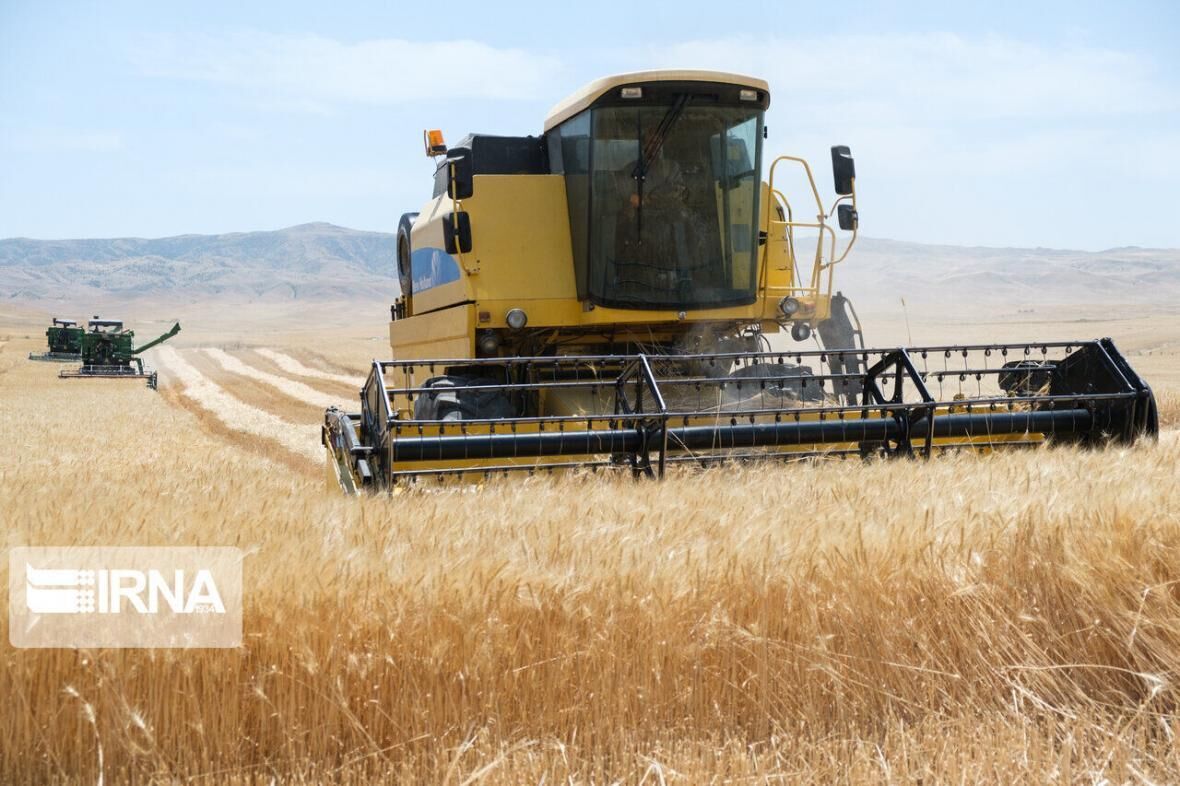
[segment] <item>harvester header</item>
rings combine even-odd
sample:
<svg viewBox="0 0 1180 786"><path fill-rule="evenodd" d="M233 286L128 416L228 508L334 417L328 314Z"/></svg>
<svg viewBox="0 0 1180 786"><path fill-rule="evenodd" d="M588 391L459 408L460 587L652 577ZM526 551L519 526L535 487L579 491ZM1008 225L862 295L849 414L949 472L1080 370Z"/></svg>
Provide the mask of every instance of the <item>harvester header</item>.
<svg viewBox="0 0 1180 786"><path fill-rule="evenodd" d="M659 476L669 464L852 453L859 455L928 455L943 449L987 450L1052 441L1096 444L1110 437L1126 442L1158 430L1152 393L1109 340L868 349L852 303L833 287L835 268L847 257L859 231L855 163L847 145L830 148L835 197L826 200L807 161L797 156L764 154L769 84L754 77L707 71L652 71L599 79L553 107L537 136L469 135L449 148L438 131L424 133L426 152L436 163L432 195L417 212L402 215L396 240L400 295L391 307L390 342L394 360L374 362L361 396L361 412L327 411L322 435L332 476L343 489L380 488L419 477L590 466L621 466ZM791 180L801 188L806 208L787 197ZM791 340L816 344L784 350Z"/></svg>

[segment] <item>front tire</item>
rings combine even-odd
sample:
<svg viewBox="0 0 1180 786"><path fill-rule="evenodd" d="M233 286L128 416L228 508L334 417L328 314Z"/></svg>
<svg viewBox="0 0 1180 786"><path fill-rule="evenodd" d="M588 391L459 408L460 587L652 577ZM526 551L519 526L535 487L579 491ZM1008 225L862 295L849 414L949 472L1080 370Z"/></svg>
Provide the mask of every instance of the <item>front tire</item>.
<svg viewBox="0 0 1180 786"><path fill-rule="evenodd" d="M831 299L830 318L819 323L817 330L822 347L829 353L829 365L833 374L863 375L866 370L863 360L857 353L864 350L864 342L859 320L848 298L838 291ZM861 396L863 389L862 380L845 377L831 380L834 392L844 398L847 403L852 403Z"/></svg>

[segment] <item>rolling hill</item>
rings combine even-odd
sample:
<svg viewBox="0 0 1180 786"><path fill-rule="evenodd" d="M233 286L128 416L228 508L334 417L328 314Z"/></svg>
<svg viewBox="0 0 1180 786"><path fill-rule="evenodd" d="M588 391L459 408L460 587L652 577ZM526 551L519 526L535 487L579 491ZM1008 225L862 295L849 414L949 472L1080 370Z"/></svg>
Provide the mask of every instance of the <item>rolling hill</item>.
<svg viewBox="0 0 1180 786"><path fill-rule="evenodd" d="M396 290L393 236L354 230L323 223L311 223L280 230L212 235L186 235L157 239L130 238L67 240L36 240L21 238L0 240L0 297L36 300L73 299L96 295L109 297L169 294L197 300L211 297L238 301L310 299L333 300L354 298L358 287Z"/></svg>
<svg viewBox="0 0 1180 786"><path fill-rule="evenodd" d="M314 222L279 230L211 235L186 235L157 239L36 240L21 238L0 240L0 298L36 302L100 297L107 300L147 296L178 298L191 302L212 299L232 302L390 300L397 295L394 235L356 230ZM862 238L847 261L839 266L836 285L865 306L896 304L900 297L915 303L953 308L959 305L1002 304L1008 308L1055 304L1148 302L1165 306L1180 302L1180 249L1119 248L1096 252L1044 249L965 247Z"/></svg>

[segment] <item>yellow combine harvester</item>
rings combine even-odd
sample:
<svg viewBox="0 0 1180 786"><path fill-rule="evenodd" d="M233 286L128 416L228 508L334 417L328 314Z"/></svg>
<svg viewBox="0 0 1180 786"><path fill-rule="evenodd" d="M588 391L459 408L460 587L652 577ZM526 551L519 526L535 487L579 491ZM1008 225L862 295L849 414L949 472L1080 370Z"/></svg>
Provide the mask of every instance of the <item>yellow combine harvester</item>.
<svg viewBox="0 0 1180 786"><path fill-rule="evenodd" d="M841 453L911 455L951 447L985 449L1054 440L1091 443L1110 437L1126 442L1158 430L1153 394L1108 340L1034 344L865 349L852 306L833 287L833 273L855 240L858 221L853 160L847 147L831 148L836 200L826 206L806 161L787 155L764 162L764 114L770 99L767 82L749 77L702 71L657 71L602 78L553 108L539 137L470 136L449 150L436 130L425 134L427 154L439 158L431 200L399 222L397 257L402 294L391 308L391 361L374 361L356 414L328 409L322 434L332 481L350 493L421 477L589 466L622 466L647 475L662 474L669 463ZM815 219L800 218L813 206L790 205L781 188L790 174L803 179L814 202ZM768 337L784 331L799 343L816 336L819 349L775 350ZM814 255L797 255L797 233L815 243Z"/></svg>

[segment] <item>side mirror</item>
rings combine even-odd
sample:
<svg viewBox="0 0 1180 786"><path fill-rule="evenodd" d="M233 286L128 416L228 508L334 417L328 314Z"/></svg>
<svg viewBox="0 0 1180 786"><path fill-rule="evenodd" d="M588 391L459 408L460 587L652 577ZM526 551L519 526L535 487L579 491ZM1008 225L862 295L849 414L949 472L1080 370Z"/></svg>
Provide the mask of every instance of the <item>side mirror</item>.
<svg viewBox="0 0 1180 786"><path fill-rule="evenodd" d="M443 219L444 246L447 254L468 253L472 250L472 239L469 213L461 211L456 214L448 214Z"/></svg>
<svg viewBox="0 0 1180 786"><path fill-rule="evenodd" d="M858 229L858 212L851 204L840 204L837 209L837 215L839 227L843 230L849 231Z"/></svg>
<svg viewBox="0 0 1180 786"><path fill-rule="evenodd" d="M849 195L853 193L853 181L855 177L855 165L848 146L832 146L831 151L832 162L835 184L835 192L839 195Z"/></svg>
<svg viewBox="0 0 1180 786"><path fill-rule="evenodd" d="M448 170L448 195L453 199L460 200L469 198L473 196L473 170L470 150L463 148L456 148L451 150L445 164Z"/></svg>

